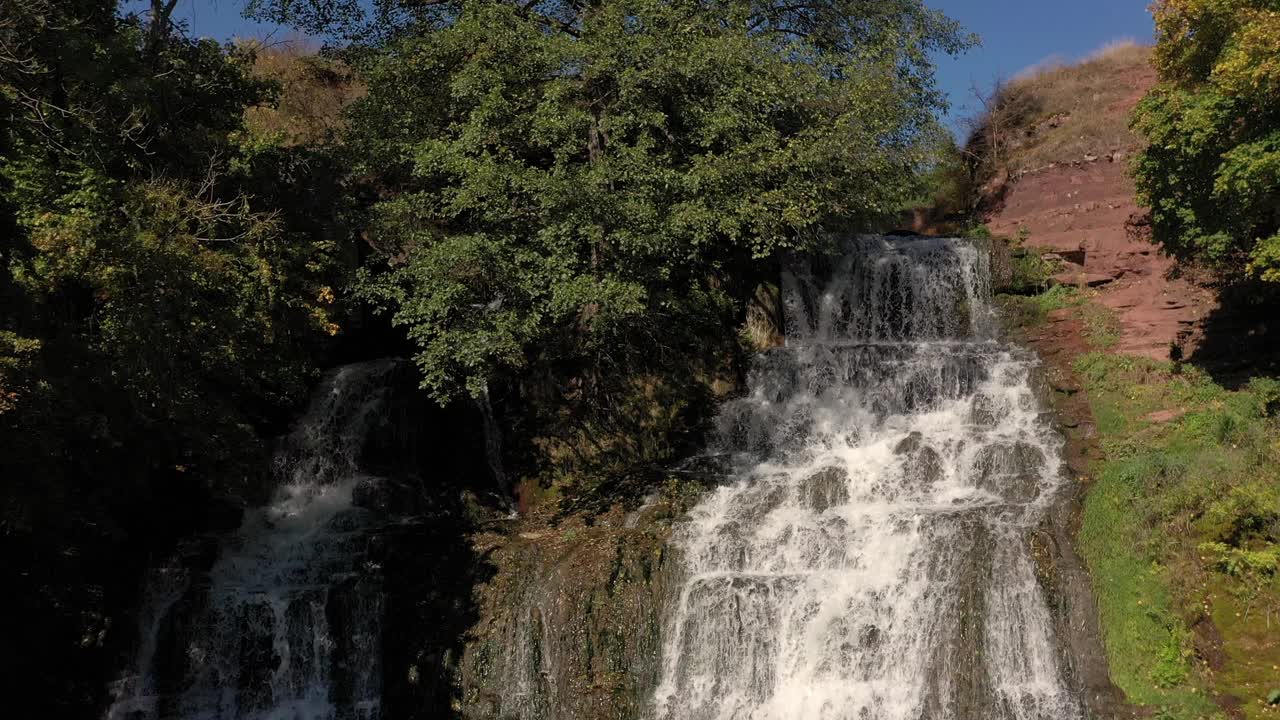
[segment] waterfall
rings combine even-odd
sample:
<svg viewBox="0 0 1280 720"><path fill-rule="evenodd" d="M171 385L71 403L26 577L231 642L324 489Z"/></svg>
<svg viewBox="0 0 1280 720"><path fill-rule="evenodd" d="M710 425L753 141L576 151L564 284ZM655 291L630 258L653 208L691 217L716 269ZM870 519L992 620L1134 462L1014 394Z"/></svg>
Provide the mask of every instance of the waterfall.
<svg viewBox="0 0 1280 720"><path fill-rule="evenodd" d="M278 485L269 504L248 512L239 530L216 544L216 559L205 571L176 564L153 572L140 622L140 640L135 667L115 688L116 700L108 712L108 720L374 720L380 716L381 673L380 624L383 600L377 575L361 565L373 513L358 506L356 495L374 479L360 467L369 436L385 422L395 361L385 360L342 367L326 376L306 412L275 453L272 473Z"/></svg>
<svg viewBox="0 0 1280 720"><path fill-rule="evenodd" d="M848 242L843 257L823 268L799 264L783 277L787 345L757 357L745 396L724 406L712 450L730 461L731 479L699 503L674 534L688 572L664 638L662 680L654 695L658 720L1073 720L1083 713L1068 687L1027 539L1060 485L1060 439L1045 420L1030 383L1033 355L995 340L988 254L981 247L955 239L865 237Z"/></svg>
<svg viewBox="0 0 1280 720"><path fill-rule="evenodd" d="M510 485L504 469L502 458L502 432L495 415L490 398L488 385L486 383L481 394L475 401L480 411L485 444L486 459L495 483L498 498L508 510L515 512Z"/></svg>

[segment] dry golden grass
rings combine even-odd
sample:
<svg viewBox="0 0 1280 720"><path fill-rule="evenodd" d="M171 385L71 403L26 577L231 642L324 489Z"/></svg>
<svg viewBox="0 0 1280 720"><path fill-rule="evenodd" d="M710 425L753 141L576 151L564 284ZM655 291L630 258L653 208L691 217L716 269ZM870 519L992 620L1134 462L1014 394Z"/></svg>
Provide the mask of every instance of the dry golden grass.
<svg viewBox="0 0 1280 720"><path fill-rule="evenodd" d="M1101 155L1117 151L1131 152L1141 146L1141 140L1129 129L1129 115L1135 103L1154 82L1154 70L1150 67L1151 48L1130 43L1107 47L1078 64L1049 67L1014 81L1013 87L1036 98L1040 108L1030 135L1014 155L1024 169L1054 162L1066 162L1083 159L1085 155ZM1053 118L1058 118L1057 127L1048 127Z"/></svg>
<svg viewBox="0 0 1280 720"><path fill-rule="evenodd" d="M1129 130L1129 115L1134 105L1155 82L1155 74L1150 64L1151 48L1128 40L1106 46L1079 62L1070 65L1054 59L1025 70L1000 87L988 104L988 110L976 122L970 150L993 155L993 164L1014 174L1035 170L1054 163L1063 164L1118 152L1130 154L1141 146L1141 140Z"/></svg>
<svg viewBox="0 0 1280 720"><path fill-rule="evenodd" d="M281 135L287 144L299 145L333 140L343 123L342 111L351 102L364 94L365 89L346 66L335 60L321 56L305 43L290 42L271 46L251 45L255 57L254 73L257 77L274 81L279 84L279 97L273 105L250 108L246 114L246 122L251 132L261 135Z"/></svg>

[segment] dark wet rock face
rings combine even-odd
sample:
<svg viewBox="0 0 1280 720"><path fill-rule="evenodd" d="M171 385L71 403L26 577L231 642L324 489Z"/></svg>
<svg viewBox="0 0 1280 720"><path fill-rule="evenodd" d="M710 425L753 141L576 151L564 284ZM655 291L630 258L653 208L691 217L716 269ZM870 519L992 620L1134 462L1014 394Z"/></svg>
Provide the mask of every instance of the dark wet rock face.
<svg viewBox="0 0 1280 720"><path fill-rule="evenodd" d="M929 493L943 478L945 471L943 458L937 450L925 443L921 433L913 432L897 444L894 450L895 454L902 457L902 467L907 486L919 492Z"/></svg>
<svg viewBox="0 0 1280 720"><path fill-rule="evenodd" d="M353 488L352 504L356 507L391 516L407 516L419 514L423 509L423 496L419 487L415 487L408 479L398 479L375 477L367 477L360 480Z"/></svg>
<svg viewBox="0 0 1280 720"><path fill-rule="evenodd" d="M480 591L481 614L461 662L462 717L477 720L639 719L646 716L659 676L660 644L664 619L674 601L678 567L666 544L668 527L644 518L628 529L618 513L591 527L540 530L504 540L496 538L492 556L499 571Z"/></svg>
<svg viewBox="0 0 1280 720"><path fill-rule="evenodd" d="M975 462L973 472L977 486L1014 502L1030 502L1040 493L1040 482L1046 463L1044 451L1026 442L995 443L980 450Z"/></svg>
<svg viewBox="0 0 1280 720"><path fill-rule="evenodd" d="M849 501L848 474L846 469L838 467L827 467L803 480L800 486L801 503L815 512L821 513L831 507L845 504Z"/></svg>
<svg viewBox="0 0 1280 720"><path fill-rule="evenodd" d="M979 394L974 396L969 420L977 427L983 429L992 429L998 425L998 408L994 399L987 395Z"/></svg>

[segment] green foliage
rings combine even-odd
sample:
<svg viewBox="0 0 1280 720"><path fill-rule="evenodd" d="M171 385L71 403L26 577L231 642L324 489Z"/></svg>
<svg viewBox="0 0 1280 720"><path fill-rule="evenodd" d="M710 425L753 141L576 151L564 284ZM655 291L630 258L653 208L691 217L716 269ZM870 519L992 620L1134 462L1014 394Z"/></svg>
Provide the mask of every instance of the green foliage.
<svg viewBox="0 0 1280 720"><path fill-rule="evenodd" d="M252 442L252 429L273 408L288 407L306 386L316 341L337 330L332 320L333 242L296 231L289 210L263 203L284 181L264 176L279 167L271 149L238 144L245 108L265 98L265 86L248 75L250 56L172 34L159 39L135 17L118 17L111 2L74 4L19 3L7 17L5 47L11 54L0 88L15 104L5 127L0 166L15 232L4 254L5 285L15 296L0 318L8 333L39 340L39 352L25 351L26 378L6 380L16 408L3 419L12 426L60 425L87 414L102 416L96 436L110 448L158 432L172 441L156 443L173 454L156 462L187 467L229 460ZM49 401L51 417L35 418L22 413L22 394L59 393L82 383L121 395L102 407L82 408L71 394ZM46 453L37 446L27 448L32 458Z"/></svg>
<svg viewBox="0 0 1280 720"><path fill-rule="evenodd" d="M1052 312L1069 307L1079 307L1087 300L1074 285L1052 285L1047 290L1033 295L1007 294L1001 295L999 299L1002 307L1009 316L1009 323L1016 327L1030 327L1044 322Z"/></svg>
<svg viewBox="0 0 1280 720"><path fill-rule="evenodd" d="M1008 281L997 288L1000 293L999 299L1014 327L1027 327L1043 323L1051 313L1068 308L1075 308L1073 314L1082 321L1084 337L1093 351L1111 350L1119 342L1121 330L1118 318L1112 310L1092 301L1095 291L1055 281L1052 275L1059 270L1055 263L1043 259L1040 251L1015 249L1010 255Z"/></svg>
<svg viewBox="0 0 1280 720"><path fill-rule="evenodd" d="M341 317L337 298L346 238L333 223L336 191L324 152L253 137L243 131L245 110L270 98L270 84L253 76L251 52L186 38L162 15L155 23L120 13L113 0L0 0L0 478L0 558L11 573L10 598L21 607L44 611L14 613L3 629L23 667L2 669L47 704L47 717L70 717L99 700L109 643L130 624L123 617L143 564L180 535L205 530L214 515L210 498L258 493L266 442L301 398Z"/></svg>
<svg viewBox="0 0 1280 720"><path fill-rule="evenodd" d="M991 240L993 236L989 227L984 223L978 223L965 230L962 234L966 237L976 239Z"/></svg>
<svg viewBox="0 0 1280 720"><path fill-rule="evenodd" d="M942 131L937 138L924 144L929 150L925 164L921 170L920 193L909 200L902 210L914 214L913 221L924 221L933 232L948 233L958 231L963 235L973 237L990 237L989 232L978 220L979 187L973 168L966 154L950 132Z"/></svg>
<svg viewBox="0 0 1280 720"><path fill-rule="evenodd" d="M723 364L740 353L737 325L754 290L789 252L821 250L830 233L865 229L892 216L914 192L943 99L933 86L929 52L958 50L967 44L953 23L914 0L870 4L833 0L798 5L760 2L688 3L659 0L608 1L588 4L476 2L409 26L348 53L369 90L352 108L347 142L358 171L383 189L366 233L383 260L360 273L358 296L389 316L415 342L424 385L440 402L509 384L551 406L519 404L548 422L538 424L542 458L596 456L554 476L586 486L609 487L618 474L655 473L657 464L696 434L708 409L637 392L638 387L701 402ZM657 433L644 449L622 440L623 414L649 415L684 408L642 433Z"/></svg>
<svg viewBox="0 0 1280 720"><path fill-rule="evenodd" d="M1045 293L1053 290L1051 278L1058 269L1054 262L1043 259L1043 251L1033 248L1025 248L1019 242L1010 252L1010 261L1012 277L1007 291L1020 294Z"/></svg>
<svg viewBox="0 0 1280 720"><path fill-rule="evenodd" d="M1200 552L1212 559L1217 569L1233 577L1250 580L1261 579L1269 579L1275 575L1280 559L1280 552L1276 548L1254 551L1237 548L1218 542L1202 543L1199 547Z"/></svg>
<svg viewBox="0 0 1280 720"><path fill-rule="evenodd" d="M390 170L401 191L376 207L371 237L393 262L390 272L365 274L362 295L388 309L422 348L418 358L428 388L442 400L464 391L476 394L500 372L521 372L541 350L576 359L623 353L630 347L681 346L672 333L700 334L725 311L738 269L782 251L816 248L823 230L864 226L894 211L908 195L940 97L933 88L926 52L962 46L953 25L914 2L881 3L873 12L856 3L814 3L812 13L744 2L710 6L640 0L579 6L568 4L467 3L445 26L409 33L363 59L370 95L356 105L354 135L370 170Z"/></svg>
<svg viewBox="0 0 1280 720"><path fill-rule="evenodd" d="M1197 260L1234 273L1247 272L1266 281L1280 281L1280 182L1280 62L1280 14L1271 0L1163 0L1155 5L1158 39L1155 57L1162 81L1140 104L1134 116L1134 127L1150 142L1133 166L1141 200L1150 210L1155 240L1180 259Z"/></svg>

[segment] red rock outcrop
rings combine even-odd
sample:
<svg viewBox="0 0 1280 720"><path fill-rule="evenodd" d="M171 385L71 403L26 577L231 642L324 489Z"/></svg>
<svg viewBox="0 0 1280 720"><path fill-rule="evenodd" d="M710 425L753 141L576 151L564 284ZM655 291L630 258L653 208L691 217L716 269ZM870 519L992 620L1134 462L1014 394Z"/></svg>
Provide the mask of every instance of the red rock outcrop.
<svg viewBox="0 0 1280 720"><path fill-rule="evenodd" d="M1172 343L1177 343L1188 356L1197 341L1200 322L1216 305L1213 292L1174 275L1175 264L1147 239L1141 225L1142 211L1136 203L1134 183L1127 171L1138 139L1129 136L1133 146L1121 148L1098 148L1014 175L997 206L988 214L987 223L994 235L1025 238L1025 246L1055 251L1064 268L1057 280L1096 289L1096 301L1115 312L1122 332L1115 351L1168 360ZM1087 123L1069 114L1057 114L1028 134L1036 148L1065 147L1092 147L1089 137L1074 138L1072 143L1062 142L1054 133L1080 133L1086 128L1106 128L1099 136L1122 137L1133 107L1155 83L1155 74L1143 54L1131 54L1131 65L1113 68L1097 82L1125 83L1129 92L1117 93L1109 86L1103 102L1101 91L1092 96L1099 101L1082 100L1073 115L1089 115Z"/></svg>

